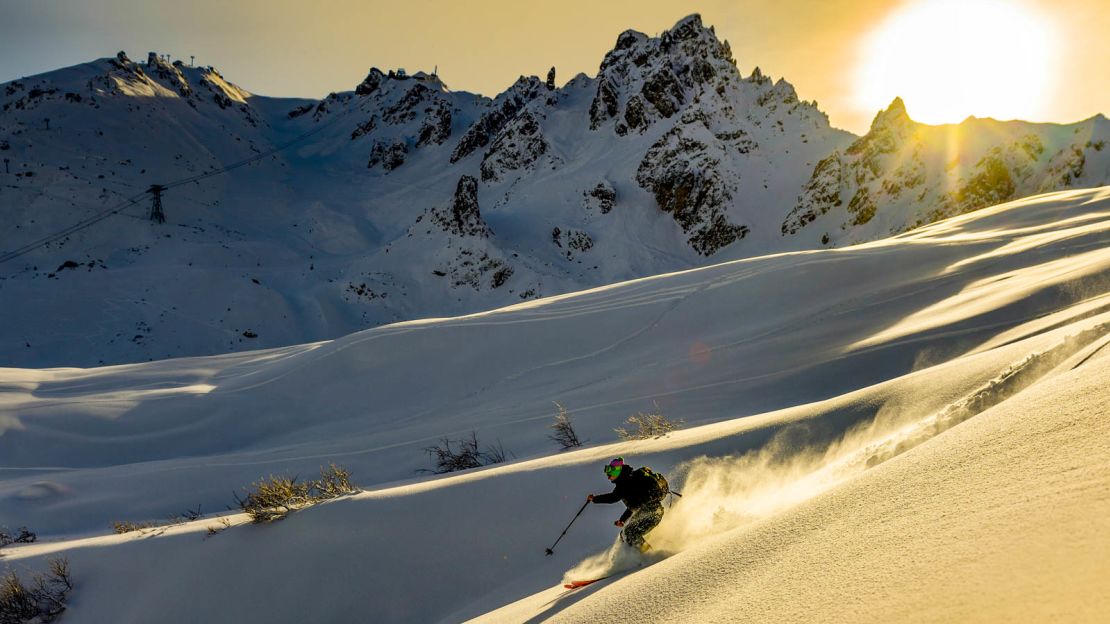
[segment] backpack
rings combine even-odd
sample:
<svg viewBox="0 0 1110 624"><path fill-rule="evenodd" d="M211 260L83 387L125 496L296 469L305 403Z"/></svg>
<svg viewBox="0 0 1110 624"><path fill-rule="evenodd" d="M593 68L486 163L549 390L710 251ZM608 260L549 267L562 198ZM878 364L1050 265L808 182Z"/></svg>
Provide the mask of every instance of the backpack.
<svg viewBox="0 0 1110 624"><path fill-rule="evenodd" d="M669 487L665 477L661 474L653 471L647 467L641 467L633 472L632 476L637 478L637 481L642 484L642 488L647 499L651 502L658 502L663 500L669 492Z"/></svg>

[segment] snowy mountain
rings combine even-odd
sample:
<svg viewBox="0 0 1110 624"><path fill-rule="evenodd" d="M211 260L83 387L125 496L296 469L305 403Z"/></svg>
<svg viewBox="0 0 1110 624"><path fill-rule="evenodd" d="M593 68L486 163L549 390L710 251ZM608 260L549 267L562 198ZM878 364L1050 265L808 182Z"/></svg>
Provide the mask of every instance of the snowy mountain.
<svg viewBox="0 0 1110 624"><path fill-rule="evenodd" d="M614 621L838 621L1099 620L1105 614L1110 508L1110 420L1110 348L1110 187L1046 194L972 212L868 244L761 256L636 280L461 317L397 323L327 341L268 350L89 369L0 369L0 526L37 529L40 542L2 547L4 564L26 579L57 555L69 559L73 583L62 622L312 621L439 622ZM663 472L683 498L670 501L648 557L628 560L615 541L620 506L588 506L550 556L543 554L590 494L609 490L600 466L616 455ZM243 515L221 511L247 484L271 474L309 475L328 462L343 463L366 492L306 509L269 525L251 525ZM475 432L483 444L503 444L508 463L436 477L415 471L432 466L426 447ZM657 410L685 427L658 439L620 441L612 430L633 412ZM554 400L566 407L586 447L563 452L549 440ZM154 522L199 507L200 520L114 536L113 521ZM562 580L609 573L608 580L568 593ZM457 212L464 225L476 226L464 202ZM476 176L459 193L482 185Z"/></svg>
<svg viewBox="0 0 1110 624"><path fill-rule="evenodd" d="M1102 115L1071 125L1043 124L970 118L957 125L928 126L909 119L901 99L896 99L887 110L877 115L867 135L820 161L781 228L784 236L796 234L805 227L811 232L824 231L822 243L851 243L872 240L955 215L1018 198L1064 188L1101 186L1110 183L1110 122Z"/></svg>
<svg viewBox="0 0 1110 624"><path fill-rule="evenodd" d="M331 338L388 322L460 314L738 258L875 239L966 209L1035 192L1107 183L1104 117L1067 127L980 121L961 124L967 145L954 169L937 143L949 130L915 124L892 107L865 138L832 128L815 103L802 101L788 82L739 72L729 46L694 14L654 38L631 30L620 35L593 78L581 74L559 87L555 77L522 77L494 99L450 90L437 75L372 69L354 89L316 101L266 98L233 86L214 69L189 67L151 54L144 64L119 56L0 85L0 148L7 169L0 187L0 212L8 225L1 251L16 250L87 220L103 219L0 265L0 291L7 302L0 322L0 363L22 366L96 365L267 348ZM165 224L148 220L153 184L161 185ZM944 204L950 177L969 189ZM1036 158L1022 156L1031 135L1042 150ZM1013 188L999 181L997 161L1003 163Z"/></svg>

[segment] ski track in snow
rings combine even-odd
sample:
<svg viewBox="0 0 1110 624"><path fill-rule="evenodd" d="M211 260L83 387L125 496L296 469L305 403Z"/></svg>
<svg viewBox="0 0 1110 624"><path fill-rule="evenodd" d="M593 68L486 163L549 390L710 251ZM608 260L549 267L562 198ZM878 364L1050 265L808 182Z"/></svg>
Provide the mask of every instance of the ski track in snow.
<svg viewBox="0 0 1110 624"><path fill-rule="evenodd" d="M46 525L40 544L4 547L5 560L20 570L41 569L46 557L65 555L78 577L69 616L76 621L440 621L619 621L633 612L643 622L826 619L955 621L1021 604L1037 615L1047 605L1068 621L1110 606L1094 589L1105 570L1110 454L1103 437L1110 330L1103 243L1110 193L1099 189L1016 202L860 248L759 258L651 278L453 319L427 319L369 330L336 340L246 353L90 369L0 370L0 443L16 458L0 468L0 525ZM562 575L600 561L612 571L615 506L589 506L549 559L541 554L589 492L607 488L597 468L614 454L664 471L682 494L650 537L660 560L570 593L557 584ZM304 474L328 461L353 462L369 491L304 510L269 526L250 526L231 513L232 528L205 538L216 517L136 535L104 535L108 518L137 521L165 517L218 490L224 498L203 499L205 513L265 470ZM522 451L518 461L450 475L415 476L420 445L473 430ZM664 398L669 413L698 424L659 439L612 443L611 426L647 400ZM565 399L589 446L559 454L546 439L551 399ZM777 407L741 418L748 388L774 393L759 399ZM293 588L316 599L304 605L262 599ZM372 606L350 593L351 578L378 589ZM61 443L90 453L68 462L50 460ZM1044 236L1062 213L1074 234ZM699 363L687 348L702 339L713 358ZM853 366L855 378L808 388ZM1054 438L1054 447L1038 447L1027 427ZM941 321L914 318L927 309L949 310ZM961 590L951 578L990 579ZM1021 472L967 467L1021 465ZM829 601L850 596L849 608ZM112 462L95 454L112 448Z"/></svg>

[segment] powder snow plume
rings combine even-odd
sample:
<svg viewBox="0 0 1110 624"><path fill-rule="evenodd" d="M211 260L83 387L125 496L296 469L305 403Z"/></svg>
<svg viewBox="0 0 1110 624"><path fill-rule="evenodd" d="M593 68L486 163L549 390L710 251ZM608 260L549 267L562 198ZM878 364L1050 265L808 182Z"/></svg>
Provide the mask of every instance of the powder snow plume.
<svg viewBox="0 0 1110 624"><path fill-rule="evenodd" d="M757 522L819 495L865 471L899 455L1011 397L1041 379L1082 350L1101 340L1095 351L1105 346L1110 323L1101 323L1066 338L1052 347L1029 355L966 396L940 410L923 415L904 409L880 409L872 419L856 426L830 444L809 444L805 425L793 425L781 431L763 447L738 456L699 457L677 466L673 485L683 496L673 500L662 522L648 537L656 552L672 555L711 537ZM607 558L614 562L613 570L619 570L620 557L611 553L617 548L583 562L599 569Z"/></svg>

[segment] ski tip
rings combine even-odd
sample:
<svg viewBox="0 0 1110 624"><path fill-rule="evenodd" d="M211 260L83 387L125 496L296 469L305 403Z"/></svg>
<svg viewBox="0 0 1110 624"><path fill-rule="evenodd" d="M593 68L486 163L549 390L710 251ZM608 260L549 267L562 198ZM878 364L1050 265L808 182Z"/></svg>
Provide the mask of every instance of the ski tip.
<svg viewBox="0 0 1110 624"><path fill-rule="evenodd" d="M571 581L568 583L564 584L564 588L569 589L575 589L589 585L605 579L606 577L596 579L575 581Z"/></svg>

